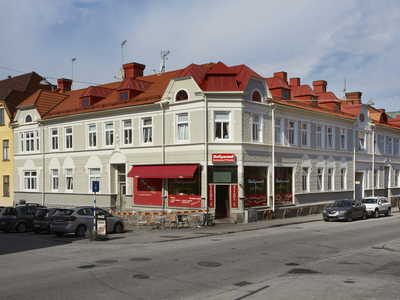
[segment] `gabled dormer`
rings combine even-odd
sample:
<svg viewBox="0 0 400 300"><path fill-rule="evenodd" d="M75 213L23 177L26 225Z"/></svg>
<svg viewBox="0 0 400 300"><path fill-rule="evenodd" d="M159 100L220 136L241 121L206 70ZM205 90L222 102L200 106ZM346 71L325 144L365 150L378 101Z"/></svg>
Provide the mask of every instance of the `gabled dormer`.
<svg viewBox="0 0 400 300"><path fill-rule="evenodd" d="M152 84L152 83L139 80L132 78L126 78L122 85L117 89L118 95L118 101L126 101L131 99L135 97L148 90Z"/></svg>
<svg viewBox="0 0 400 300"><path fill-rule="evenodd" d="M291 90L287 82L287 73L282 71L283 72L278 72L274 73L274 77L268 78L266 78L266 81L267 85L273 96L283 100L290 100L291 98Z"/></svg>
<svg viewBox="0 0 400 300"><path fill-rule="evenodd" d="M318 106L318 97L317 95L309 85L301 85L300 82L300 78L295 77L297 78L291 78L290 81L290 86L292 89L292 97L301 100L302 103L308 104L314 107Z"/></svg>
<svg viewBox="0 0 400 300"><path fill-rule="evenodd" d="M101 87L99 87L89 86L85 91L79 98L80 98L80 105L82 108L89 107L94 105L100 101L106 98L111 94L113 90Z"/></svg>

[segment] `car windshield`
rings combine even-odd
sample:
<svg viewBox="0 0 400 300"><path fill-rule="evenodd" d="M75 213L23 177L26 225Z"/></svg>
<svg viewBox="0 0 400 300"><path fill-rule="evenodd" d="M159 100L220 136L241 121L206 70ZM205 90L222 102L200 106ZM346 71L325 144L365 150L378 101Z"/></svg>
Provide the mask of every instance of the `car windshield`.
<svg viewBox="0 0 400 300"><path fill-rule="evenodd" d="M350 207L352 203L352 201L350 200L337 200L333 202L330 206L331 207Z"/></svg>
<svg viewBox="0 0 400 300"><path fill-rule="evenodd" d="M76 210L70 209L58 209L54 214L54 216L61 216L66 215L70 215Z"/></svg>
<svg viewBox="0 0 400 300"><path fill-rule="evenodd" d="M376 198L365 198L367 199L362 199L361 202L366 204L370 203L368 204L376 204L377 200Z"/></svg>
<svg viewBox="0 0 400 300"><path fill-rule="evenodd" d="M13 207L8 207L4 208L1 214L4 215L14 215L15 213L15 211Z"/></svg>

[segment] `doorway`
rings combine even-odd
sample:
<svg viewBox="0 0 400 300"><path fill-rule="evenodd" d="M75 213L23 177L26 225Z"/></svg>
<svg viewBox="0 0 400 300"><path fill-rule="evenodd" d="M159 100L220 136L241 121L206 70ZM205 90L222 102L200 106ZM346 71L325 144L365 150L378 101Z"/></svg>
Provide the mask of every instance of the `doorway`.
<svg viewBox="0 0 400 300"><path fill-rule="evenodd" d="M216 189L215 194L216 199L215 204L216 202L215 217L216 219L227 218L229 217L229 201L230 203L229 185L216 185Z"/></svg>
<svg viewBox="0 0 400 300"><path fill-rule="evenodd" d="M365 195L364 196L363 179L363 175L365 175L361 172L356 172L355 175L355 199L362 199Z"/></svg>

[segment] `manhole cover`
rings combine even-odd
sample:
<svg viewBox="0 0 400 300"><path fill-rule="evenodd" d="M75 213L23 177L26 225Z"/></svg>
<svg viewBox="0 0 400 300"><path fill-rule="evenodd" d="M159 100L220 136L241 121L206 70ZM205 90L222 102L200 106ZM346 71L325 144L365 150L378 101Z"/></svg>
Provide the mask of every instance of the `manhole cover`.
<svg viewBox="0 0 400 300"><path fill-rule="evenodd" d="M221 266L221 264L216 262L199 262L198 265L206 267L217 267Z"/></svg>
<svg viewBox="0 0 400 300"><path fill-rule="evenodd" d="M285 265L290 266L297 266L300 264L296 263L288 263Z"/></svg>
<svg viewBox="0 0 400 300"><path fill-rule="evenodd" d="M150 277L148 275L142 274L137 274L133 275L133 278L140 279L147 279Z"/></svg>
<svg viewBox="0 0 400 300"><path fill-rule="evenodd" d="M119 261L115 260L98 260L100 261L96 261L96 263L105 264L117 263Z"/></svg>
<svg viewBox="0 0 400 300"><path fill-rule="evenodd" d="M290 274L307 274L318 273L318 272L308 269L303 269L299 268L297 269L293 269L288 272Z"/></svg>
<svg viewBox="0 0 400 300"><path fill-rule="evenodd" d="M131 261L149 261L153 259L149 258L145 258L137 257L139 258L133 258L129 260Z"/></svg>
<svg viewBox="0 0 400 300"><path fill-rule="evenodd" d="M79 268L93 268L96 266L94 265L82 265L84 266L79 266Z"/></svg>
<svg viewBox="0 0 400 300"><path fill-rule="evenodd" d="M240 286L244 286L252 284L252 283L244 281L242 282L240 282L233 285Z"/></svg>

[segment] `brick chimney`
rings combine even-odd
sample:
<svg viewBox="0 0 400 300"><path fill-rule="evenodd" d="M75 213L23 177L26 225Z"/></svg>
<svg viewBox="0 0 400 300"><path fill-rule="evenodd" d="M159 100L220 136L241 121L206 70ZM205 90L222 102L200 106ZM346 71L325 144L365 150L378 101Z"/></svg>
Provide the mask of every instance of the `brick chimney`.
<svg viewBox="0 0 400 300"><path fill-rule="evenodd" d="M295 87L300 86L300 78L296 77L297 78L291 78L290 81L290 86Z"/></svg>
<svg viewBox="0 0 400 300"><path fill-rule="evenodd" d="M283 72L278 72L274 73L274 78L278 77L282 79L286 84L287 82L287 73L282 71Z"/></svg>
<svg viewBox="0 0 400 300"><path fill-rule="evenodd" d="M146 66L145 65L133 62L131 63L125 64L124 63L123 68L125 72L125 78L132 78L139 77L143 77L144 73L145 72L143 72Z"/></svg>
<svg viewBox="0 0 400 300"><path fill-rule="evenodd" d="M351 105L356 104L363 104L361 103L361 99L362 93L360 92L350 92L352 93L347 93L345 94L347 102L347 103Z"/></svg>
<svg viewBox="0 0 400 300"><path fill-rule="evenodd" d="M320 81L313 81L314 92L317 93L326 93L327 82L323 80L318 80Z"/></svg>
<svg viewBox="0 0 400 300"><path fill-rule="evenodd" d="M58 86L61 92L67 91L71 91L72 84L72 80L70 79L62 78L57 80Z"/></svg>

